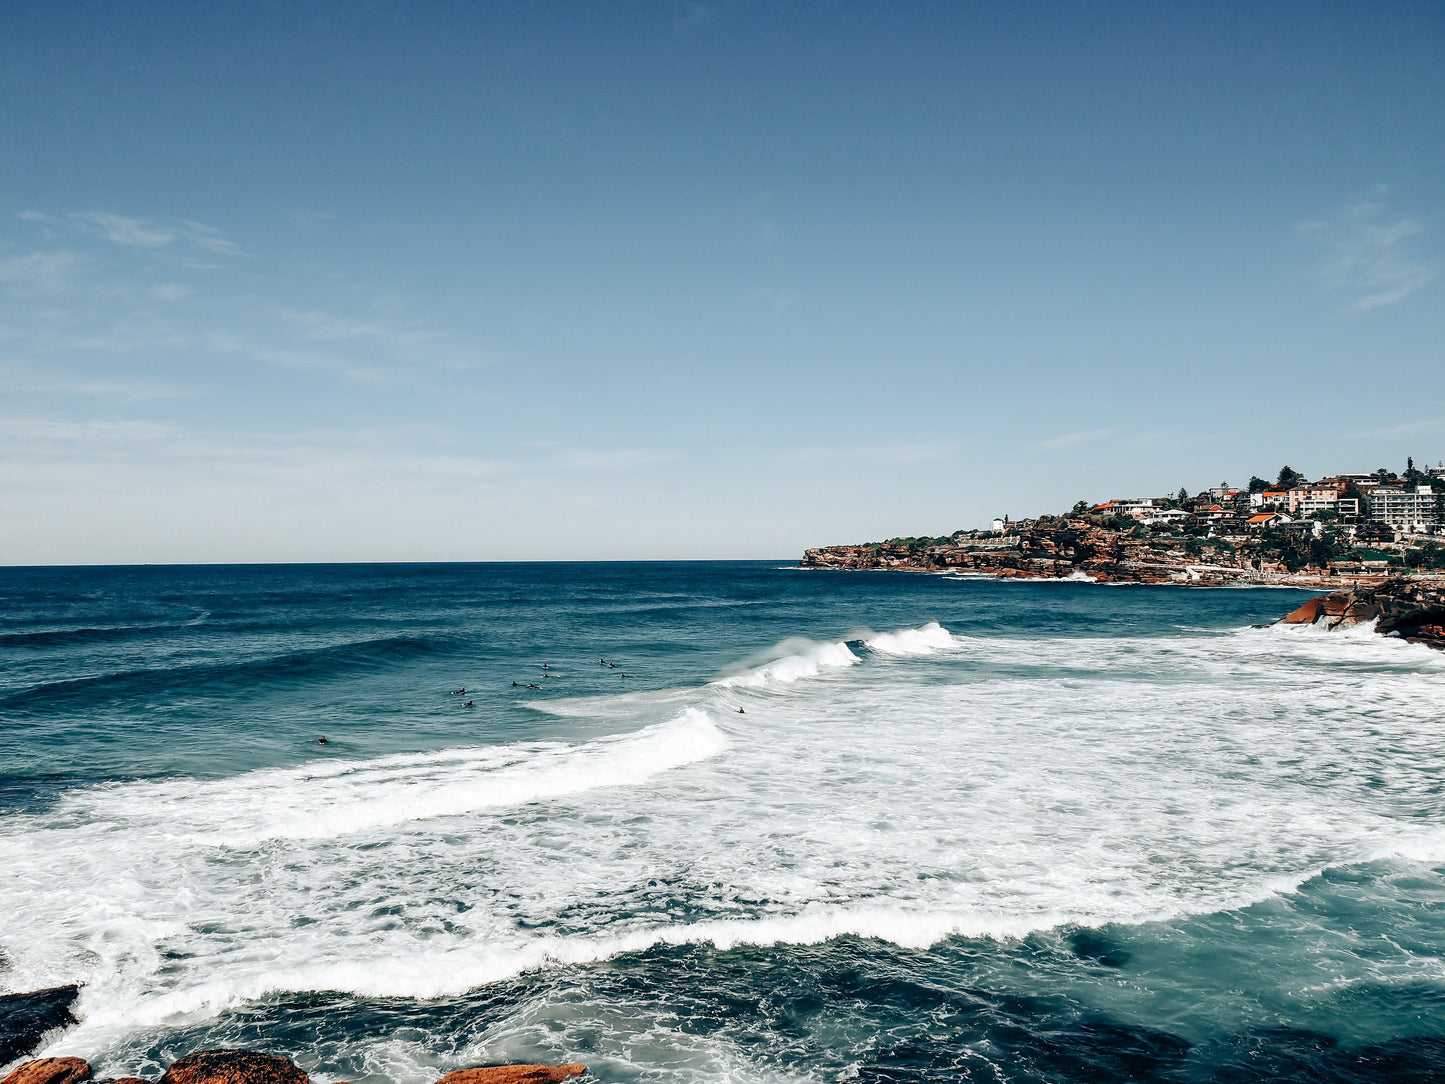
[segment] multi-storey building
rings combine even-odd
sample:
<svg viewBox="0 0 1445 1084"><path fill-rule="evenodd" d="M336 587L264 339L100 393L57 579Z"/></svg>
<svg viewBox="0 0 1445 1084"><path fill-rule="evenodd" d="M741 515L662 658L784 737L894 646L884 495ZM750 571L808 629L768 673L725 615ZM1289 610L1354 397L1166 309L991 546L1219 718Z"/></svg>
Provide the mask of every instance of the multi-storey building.
<svg viewBox="0 0 1445 1084"><path fill-rule="evenodd" d="M1287 492L1288 510L1292 513L1304 512L1303 505L1308 504L1317 510L1322 510L1327 507L1332 510L1344 488L1344 484L1327 480L1315 483L1309 483L1291 488Z"/></svg>
<svg viewBox="0 0 1445 1084"><path fill-rule="evenodd" d="M1432 486L1420 485L1411 490L1380 486L1373 489L1368 498L1369 516L1371 521L1383 523L1400 530L1423 530L1440 523L1442 519L1441 512L1442 495L1435 493Z"/></svg>

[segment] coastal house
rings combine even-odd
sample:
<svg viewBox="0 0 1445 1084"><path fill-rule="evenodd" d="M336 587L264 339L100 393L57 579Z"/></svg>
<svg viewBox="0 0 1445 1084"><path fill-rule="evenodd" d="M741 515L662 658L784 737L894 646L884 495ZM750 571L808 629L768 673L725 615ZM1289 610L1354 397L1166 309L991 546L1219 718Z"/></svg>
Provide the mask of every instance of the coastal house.
<svg viewBox="0 0 1445 1084"><path fill-rule="evenodd" d="M1191 519L1190 514L1181 509L1169 509L1155 509L1143 518L1142 522L1148 525L1176 525Z"/></svg>
<svg viewBox="0 0 1445 1084"><path fill-rule="evenodd" d="M1156 500L1152 498L1124 498L1112 500L1115 513L1129 516L1136 519L1142 519L1152 513L1156 506Z"/></svg>
<svg viewBox="0 0 1445 1084"><path fill-rule="evenodd" d="M1288 490L1274 488L1270 488L1250 494L1250 506L1257 509L1266 507L1283 508L1288 506Z"/></svg>
<svg viewBox="0 0 1445 1084"><path fill-rule="evenodd" d="M1283 525L1292 522L1291 517L1282 513L1258 513L1247 518L1246 525L1251 529L1256 530Z"/></svg>

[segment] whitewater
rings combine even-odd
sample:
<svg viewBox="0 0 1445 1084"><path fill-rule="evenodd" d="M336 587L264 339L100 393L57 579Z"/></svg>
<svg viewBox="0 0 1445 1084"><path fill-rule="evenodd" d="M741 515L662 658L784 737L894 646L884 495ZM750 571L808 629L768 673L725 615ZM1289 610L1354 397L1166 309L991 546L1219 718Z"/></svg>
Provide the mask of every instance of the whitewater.
<svg viewBox="0 0 1445 1084"><path fill-rule="evenodd" d="M1000 583L898 574L808 574L767 565L419 566L190 570L1 570L0 993L82 983L75 1027L49 1038L46 1052L85 1055L101 1075L146 1075L189 1049L241 1044L290 1054L319 1080L420 1084L457 1065L516 1059L586 1061L600 1080L1234 1079L1240 1071L1428 1078L1445 1065L1445 656L1359 629L1343 635L1266 623L1291 608L1292 593L1154 588L1121 593L1088 583Z"/></svg>

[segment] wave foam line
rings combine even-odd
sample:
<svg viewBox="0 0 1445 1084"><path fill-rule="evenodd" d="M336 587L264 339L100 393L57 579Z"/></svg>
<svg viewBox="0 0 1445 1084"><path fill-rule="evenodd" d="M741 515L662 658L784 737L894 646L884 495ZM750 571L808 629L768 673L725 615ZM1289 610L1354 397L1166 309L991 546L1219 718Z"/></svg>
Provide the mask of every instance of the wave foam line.
<svg viewBox="0 0 1445 1084"><path fill-rule="evenodd" d="M703 711L689 707L674 718L632 733L578 744L539 742L396 756L361 762L342 762L299 769L269 769L214 782L132 784L84 792L73 799L72 810L92 819L135 826L146 822L164 830L179 823L191 827L187 840L214 846L249 847L270 839L325 839L374 828L544 800L604 787L641 784L657 774L714 756L726 747L726 738Z"/></svg>
<svg viewBox="0 0 1445 1084"><path fill-rule="evenodd" d="M1068 925L1136 924L1172 920L1250 906L1272 897L1291 894L1323 871L1317 868L1289 876L1267 878L1235 898L1200 901L1201 906L1153 906L1127 913L1045 912L1014 916L1000 911L933 911L881 906L813 906L796 915L759 918L706 920L692 923L633 930L608 937L538 937L519 944L417 951L409 954L392 946L384 955L274 968L229 980L218 979L154 996L108 1000L83 995L81 1031L149 1027L186 1017L213 1016L239 1004L273 995L330 991L361 997L427 999L456 996L525 973L553 967L585 966L657 948L709 944L724 952L740 947L819 944L845 937L876 939L906 948L925 949L953 936L1009 941Z"/></svg>

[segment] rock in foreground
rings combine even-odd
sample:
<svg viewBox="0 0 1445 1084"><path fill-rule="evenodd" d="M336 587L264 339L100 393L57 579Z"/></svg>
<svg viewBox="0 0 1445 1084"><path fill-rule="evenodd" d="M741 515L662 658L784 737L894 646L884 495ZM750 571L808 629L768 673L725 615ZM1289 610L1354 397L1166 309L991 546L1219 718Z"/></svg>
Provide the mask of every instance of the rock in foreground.
<svg viewBox="0 0 1445 1084"><path fill-rule="evenodd" d="M1376 632L1445 651L1445 580L1412 580L1397 578L1375 586L1362 586L1332 593L1312 599L1279 621L1285 624L1319 624L1330 630L1343 629L1374 620Z"/></svg>
<svg viewBox="0 0 1445 1084"><path fill-rule="evenodd" d="M213 1050L194 1053L180 1059L169 1067L161 1079L161 1084L308 1084L308 1075L294 1063L285 1057L240 1050Z"/></svg>
<svg viewBox="0 0 1445 1084"><path fill-rule="evenodd" d="M73 1057L39 1059L23 1063L6 1076L1 1084L81 1084L91 1078L91 1068L85 1060Z"/></svg>
<svg viewBox="0 0 1445 1084"><path fill-rule="evenodd" d="M77 1023L70 1009L80 990L74 984L37 991L0 996L0 1067L36 1050L47 1033Z"/></svg>
<svg viewBox="0 0 1445 1084"><path fill-rule="evenodd" d="M532 1065L513 1065L460 1070L443 1076L436 1084L554 1084L582 1074L587 1070L584 1064L573 1064L558 1066L536 1064Z"/></svg>
<svg viewBox="0 0 1445 1084"><path fill-rule="evenodd" d="M309 1084L308 1075L287 1057L242 1050L212 1050L193 1053L174 1062L162 1076L160 1084ZM464 1069L445 1075L436 1084L557 1084L587 1071L584 1064L557 1065L523 1064ZM79 1057L41 1059L22 1064L6 1077L0 1084L84 1084L91 1076L90 1066ZM149 1084L137 1078L125 1077L107 1084Z"/></svg>

